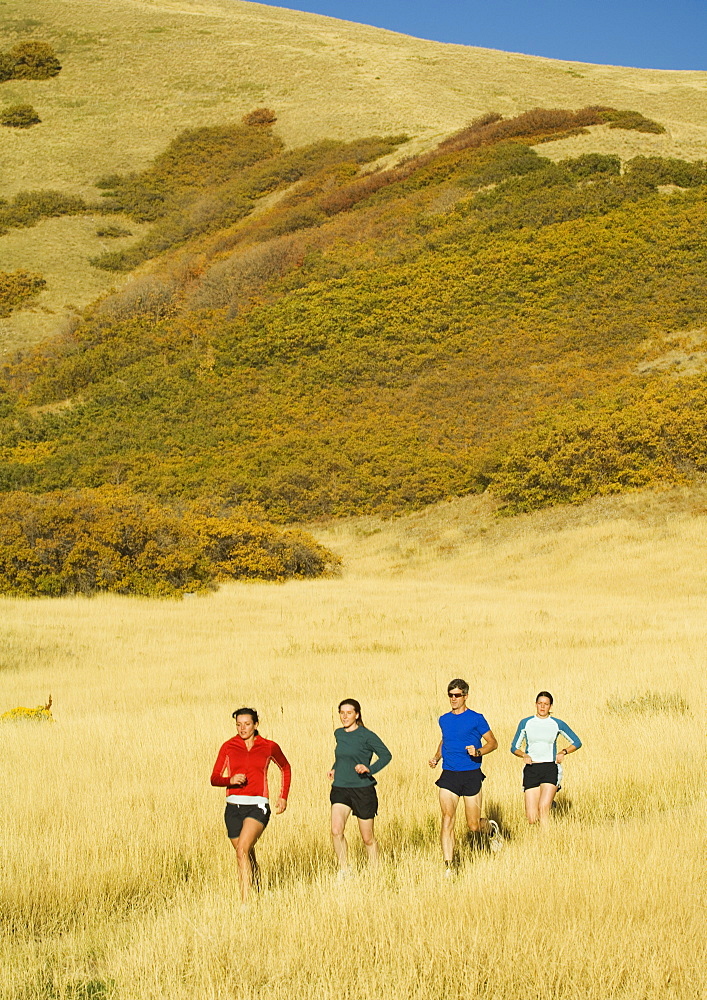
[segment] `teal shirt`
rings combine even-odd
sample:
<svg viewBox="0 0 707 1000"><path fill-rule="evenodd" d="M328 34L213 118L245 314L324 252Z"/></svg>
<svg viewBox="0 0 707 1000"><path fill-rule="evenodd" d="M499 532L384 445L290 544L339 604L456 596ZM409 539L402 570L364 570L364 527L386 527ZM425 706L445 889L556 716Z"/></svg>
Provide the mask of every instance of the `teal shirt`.
<svg viewBox="0 0 707 1000"><path fill-rule="evenodd" d="M343 728L335 729L336 744L333 785L340 787L354 788L369 787L377 782L371 775L378 772L390 762L392 754L376 734L361 725L349 733ZM370 773L362 775L355 771L356 764L363 764L370 768ZM378 757L372 766L371 761L374 754Z"/></svg>

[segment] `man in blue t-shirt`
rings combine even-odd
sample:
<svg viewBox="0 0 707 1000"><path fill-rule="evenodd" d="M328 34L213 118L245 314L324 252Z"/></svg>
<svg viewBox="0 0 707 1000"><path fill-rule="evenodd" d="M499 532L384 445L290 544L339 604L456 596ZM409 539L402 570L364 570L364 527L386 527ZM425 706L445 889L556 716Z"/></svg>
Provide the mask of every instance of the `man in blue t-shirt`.
<svg viewBox="0 0 707 1000"><path fill-rule="evenodd" d="M456 678L447 685L452 710L439 718L442 737L436 752L428 764L433 768L443 759L443 770L437 782L442 817L441 842L446 873L451 875L454 852L454 827L456 812L460 797L464 798L466 819L469 830L475 833L480 832L488 835L490 848L497 852L504 844L497 822L482 817L482 783L485 777L481 770L481 757L496 750L498 744L484 716L466 707L470 687L464 680Z"/></svg>

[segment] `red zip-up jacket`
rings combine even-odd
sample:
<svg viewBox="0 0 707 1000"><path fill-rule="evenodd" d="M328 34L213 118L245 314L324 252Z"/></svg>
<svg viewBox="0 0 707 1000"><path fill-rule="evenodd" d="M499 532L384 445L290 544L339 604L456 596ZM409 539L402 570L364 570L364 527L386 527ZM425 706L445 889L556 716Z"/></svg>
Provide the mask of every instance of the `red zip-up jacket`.
<svg viewBox="0 0 707 1000"><path fill-rule="evenodd" d="M281 798L287 799L291 778L291 767L279 745L256 734L252 748L248 750L244 740L238 735L223 744L219 751L211 777L211 786L226 787L227 795L234 794L268 797L267 768L272 759L282 771L282 783ZM231 775L246 774L245 784L234 785L230 784Z"/></svg>

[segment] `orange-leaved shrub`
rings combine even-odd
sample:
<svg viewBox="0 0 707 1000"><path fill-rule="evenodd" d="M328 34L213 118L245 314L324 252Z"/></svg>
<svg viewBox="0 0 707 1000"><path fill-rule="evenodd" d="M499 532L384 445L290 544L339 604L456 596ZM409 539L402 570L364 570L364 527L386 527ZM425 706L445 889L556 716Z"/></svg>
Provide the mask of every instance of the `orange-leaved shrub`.
<svg viewBox="0 0 707 1000"><path fill-rule="evenodd" d="M334 571L340 560L303 533L288 532L212 505L209 511L190 509L178 512L123 487L104 487L93 489L69 489L39 495L17 492L0 495L0 593L21 596L58 596L68 594L90 594L101 591L148 596L168 597L212 587L219 581L230 579L280 580L315 576Z"/></svg>
<svg viewBox="0 0 707 1000"><path fill-rule="evenodd" d="M244 115L242 119L243 124L250 126L267 125L273 124L277 120L277 116L273 110L266 107L260 107Z"/></svg>
<svg viewBox="0 0 707 1000"><path fill-rule="evenodd" d="M614 494L660 482L680 482L693 472L707 472L707 377L698 375L676 379L653 381L623 397L599 400L592 407L583 402L555 412L509 442L496 468L489 474L489 483L510 514L562 503L580 503L593 496Z"/></svg>
<svg viewBox="0 0 707 1000"><path fill-rule="evenodd" d="M40 274L19 270L14 272L0 271L0 317L9 315L11 311L27 303L46 286L46 281Z"/></svg>

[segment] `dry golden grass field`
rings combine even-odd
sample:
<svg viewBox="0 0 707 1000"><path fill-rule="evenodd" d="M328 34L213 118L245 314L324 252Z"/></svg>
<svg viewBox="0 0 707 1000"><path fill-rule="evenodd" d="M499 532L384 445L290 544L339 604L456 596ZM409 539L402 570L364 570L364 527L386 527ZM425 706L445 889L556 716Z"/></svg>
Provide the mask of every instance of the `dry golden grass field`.
<svg viewBox="0 0 707 1000"><path fill-rule="evenodd" d="M705 996L705 794L707 489L643 494L499 522L479 499L455 501L397 521L357 520L315 530L346 557L341 578L283 585L232 585L209 597L170 602L112 598L1 602L0 710L53 698L56 724L0 724L2 748L0 832L0 996L5 1000L260 998L264 1000L438 1000L443 997L562 1000L696 1000ZM438 740L436 716L446 709L446 683L457 674L471 681L472 705L485 711L501 747L486 760L485 811L500 822L508 842L499 856L462 846L460 875L451 885L442 879L434 777L426 763ZM233 733L232 708L252 702L261 712L261 731L280 742L294 765L289 809L273 819L260 844L265 887L246 913L241 913L234 859L222 822L223 792L208 785L216 749ZM361 699L367 724L393 749L393 763L379 775L381 870L337 885L329 840L326 772L332 761L334 706L346 695ZM542 687L555 693L555 710L583 737L584 747L568 763L551 830L545 837L524 824L519 762L507 751L515 726Z"/></svg>
<svg viewBox="0 0 707 1000"><path fill-rule="evenodd" d="M698 159L707 156L707 72L648 70L575 63L427 41L349 22L236 0L108 0L2 0L0 49L30 37L53 43L64 66L59 76L47 81L9 81L0 86L0 106L24 101L36 105L43 122L31 129L0 129L0 197L9 197L18 191L50 188L95 198L94 181L103 174L141 169L184 128L234 121L256 106L268 105L278 113L278 130L290 147L325 137L342 138L407 132L412 142L398 152L399 157L431 145L489 109L509 116L536 106L576 108L597 103L637 110L660 121L668 131L660 136L605 129L544 147L543 154L560 157L592 150L618 152L624 157L654 154ZM34 308L0 321L0 354L60 330L72 306L81 308L119 282L114 275L95 271L88 262L103 249L89 220L62 219L0 238L0 269L15 270L35 256L49 283Z"/></svg>

